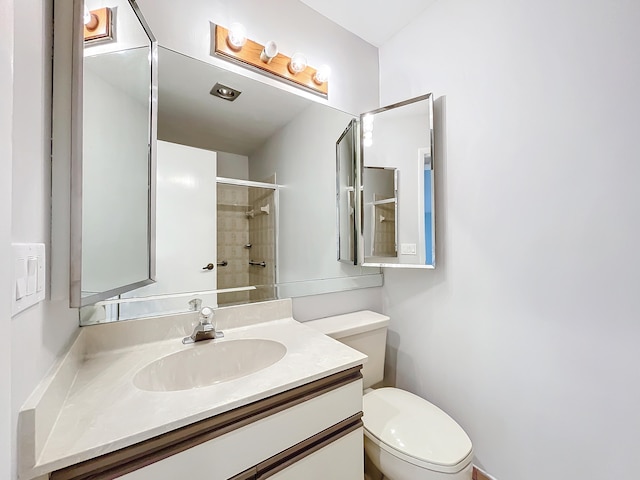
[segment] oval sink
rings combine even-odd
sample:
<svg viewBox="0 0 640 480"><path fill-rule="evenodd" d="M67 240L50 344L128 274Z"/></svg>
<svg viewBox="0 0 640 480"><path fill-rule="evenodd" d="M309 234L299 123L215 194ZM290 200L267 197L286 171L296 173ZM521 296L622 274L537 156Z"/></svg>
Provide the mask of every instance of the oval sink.
<svg viewBox="0 0 640 480"><path fill-rule="evenodd" d="M133 379L133 383L137 388L148 391L177 391L204 387L239 378L257 372L279 361L286 354L286 347L277 341L258 339L247 339L245 340L215 341L208 341L196 344L187 349L159 359L147 365L137 372Z"/></svg>

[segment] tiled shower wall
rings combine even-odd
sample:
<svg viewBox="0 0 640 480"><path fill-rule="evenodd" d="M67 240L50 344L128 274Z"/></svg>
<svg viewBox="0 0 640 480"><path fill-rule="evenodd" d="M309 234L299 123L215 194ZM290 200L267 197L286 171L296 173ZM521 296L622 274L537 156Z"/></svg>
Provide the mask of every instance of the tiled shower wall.
<svg viewBox="0 0 640 480"><path fill-rule="evenodd" d="M247 286L257 286L255 291L224 293L218 295L219 306L275 299L275 203L273 190L258 188L218 184L217 189L218 200L217 209L217 262L228 261L227 266L217 266L217 289ZM266 267L248 265L250 260L257 262L265 261ZM269 215L261 211L261 207L269 207ZM253 217L248 213L253 212Z"/></svg>
<svg viewBox="0 0 640 480"><path fill-rule="evenodd" d="M253 218L249 218L249 240L252 245L250 252L251 261L266 262L266 267L254 266L249 266L249 280L251 285L255 285L257 289L250 292L250 301L262 301L275 299L275 225L275 213L274 190L252 188L249 192L249 200L255 214ZM264 207L268 207L269 215L260 210Z"/></svg>
<svg viewBox="0 0 640 480"><path fill-rule="evenodd" d="M249 230L246 212L250 209L249 205L247 188L223 184L217 184L217 262L228 261L226 266L216 266L217 272L217 288L222 289L249 285L249 273L248 268L249 250L243 247L249 243ZM249 292L219 293L218 302L219 306L240 303L247 303L249 299Z"/></svg>
<svg viewBox="0 0 640 480"><path fill-rule="evenodd" d="M396 207L395 203L379 204L374 206L375 215L373 220L375 232L374 237L374 256L387 256L394 257L397 255L396 248ZM376 200L381 200L384 198L379 198L376 194Z"/></svg>

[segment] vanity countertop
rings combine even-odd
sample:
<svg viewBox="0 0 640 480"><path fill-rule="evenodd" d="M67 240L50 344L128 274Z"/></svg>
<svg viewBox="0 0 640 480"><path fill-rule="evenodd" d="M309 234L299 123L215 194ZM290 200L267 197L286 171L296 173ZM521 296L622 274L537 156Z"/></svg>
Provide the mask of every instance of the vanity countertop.
<svg viewBox="0 0 640 480"><path fill-rule="evenodd" d="M198 348L205 342L189 345L182 345L181 336L138 344L130 340L125 346L108 345L91 351L90 341L84 338L83 355L67 355L22 410L21 447L27 451L21 462L21 478L32 478L123 448L176 429L364 363L366 356L288 317L224 329L225 338L211 341L220 342L256 338L278 341L286 347L286 353L282 359L267 368L240 378L204 387L178 391L158 392L141 390L134 385L133 378L142 367L164 356L187 349ZM67 377L67 392L62 392L60 379L55 376ZM70 350L81 340L82 332Z"/></svg>

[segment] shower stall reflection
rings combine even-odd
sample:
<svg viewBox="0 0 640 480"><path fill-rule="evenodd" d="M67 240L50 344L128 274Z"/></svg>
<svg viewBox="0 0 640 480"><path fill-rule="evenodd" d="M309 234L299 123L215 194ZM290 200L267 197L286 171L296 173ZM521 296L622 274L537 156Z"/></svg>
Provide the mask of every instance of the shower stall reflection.
<svg viewBox="0 0 640 480"><path fill-rule="evenodd" d="M276 239L276 188L268 185L257 186L219 178L217 184L217 256L219 265L217 269L217 290L254 286L254 290L222 293L218 293L218 306L224 306L275 299Z"/></svg>

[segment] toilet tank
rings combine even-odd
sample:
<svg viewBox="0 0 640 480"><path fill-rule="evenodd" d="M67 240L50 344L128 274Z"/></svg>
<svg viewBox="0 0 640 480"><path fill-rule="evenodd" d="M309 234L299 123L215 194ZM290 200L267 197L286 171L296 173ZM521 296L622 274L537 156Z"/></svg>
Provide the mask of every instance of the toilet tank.
<svg viewBox="0 0 640 480"><path fill-rule="evenodd" d="M362 369L364 388L368 388L383 380L387 329L389 322L389 317L369 310L323 318L303 323L367 355L368 358Z"/></svg>

